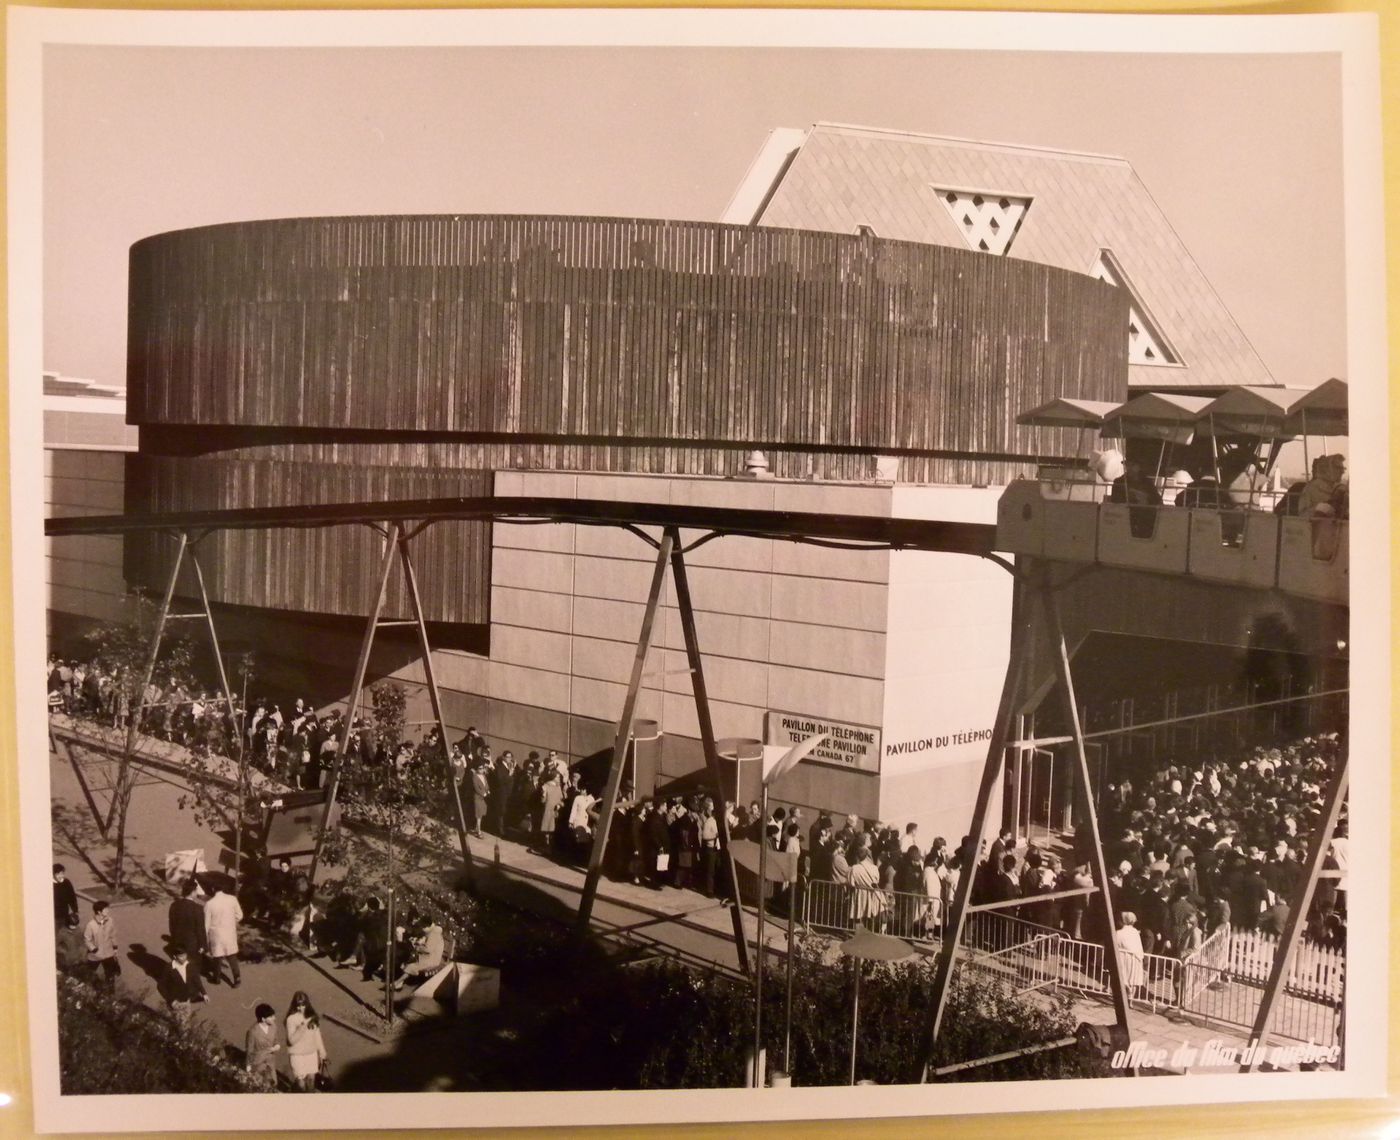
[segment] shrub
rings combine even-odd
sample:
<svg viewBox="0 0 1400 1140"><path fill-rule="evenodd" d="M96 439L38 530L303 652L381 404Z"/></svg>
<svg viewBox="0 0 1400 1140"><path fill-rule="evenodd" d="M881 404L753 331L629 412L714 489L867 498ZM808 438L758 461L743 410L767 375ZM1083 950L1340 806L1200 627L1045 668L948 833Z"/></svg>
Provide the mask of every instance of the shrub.
<svg viewBox="0 0 1400 1140"><path fill-rule="evenodd" d="M716 971L695 971L673 963L655 963L617 971L612 985L584 994L566 1013L572 1052L584 1048L610 1054L613 1087L668 1088L733 1087L743 1084L745 1059L753 1031L753 985ZM1014 996L1004 984L975 974L957 977L950 992L935 1066L969 1060L1073 1035L1077 1022L1067 998L1047 1000ZM921 960L908 963L866 965L862 975L857 1077L883 1084L906 1083L915 1077L911 1067L922 1052L932 993L934 962ZM792 1061L795 1083L810 1086L848 1083L853 979L851 963L831 957L829 944L811 938L800 947L793 1002ZM1107 1068L1071 1047L961 1071L941 1079L952 1081L1106 1076ZM773 955L764 1000L764 1039L770 1070L782 1065L786 967Z"/></svg>
<svg viewBox="0 0 1400 1140"><path fill-rule="evenodd" d="M181 1024L173 1015L117 993L108 993L69 976L58 978L59 1018L60 1086L64 1095L257 1091L259 1087L239 1066L228 1060L222 1040L212 1026L196 1021Z"/></svg>

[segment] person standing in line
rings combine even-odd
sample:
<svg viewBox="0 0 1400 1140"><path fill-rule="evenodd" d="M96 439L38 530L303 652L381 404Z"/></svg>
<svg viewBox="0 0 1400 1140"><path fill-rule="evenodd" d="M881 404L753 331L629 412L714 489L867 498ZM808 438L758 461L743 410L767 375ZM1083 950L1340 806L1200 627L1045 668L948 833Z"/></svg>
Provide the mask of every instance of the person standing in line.
<svg viewBox="0 0 1400 1140"><path fill-rule="evenodd" d="M1121 980L1128 998L1141 998L1145 975L1144 965L1145 957L1144 944L1136 925L1137 917L1131 910L1120 913L1120 925L1114 936L1114 942L1119 960Z"/></svg>
<svg viewBox="0 0 1400 1140"><path fill-rule="evenodd" d="M53 866L53 892L55 912L55 923L58 928L65 928L68 924L69 917L80 915L75 887L72 882L67 879L65 865L56 862Z"/></svg>
<svg viewBox="0 0 1400 1140"><path fill-rule="evenodd" d="M700 850L701 890L708 897L715 897L716 871L719 851L718 826L714 811L714 801L707 796L702 802L698 823Z"/></svg>
<svg viewBox="0 0 1400 1140"><path fill-rule="evenodd" d="M115 982L121 971L118 958L117 927L110 914L109 903L99 900L94 905L92 918L84 929L84 941L87 951L87 959L96 983L110 988L115 986Z"/></svg>
<svg viewBox="0 0 1400 1140"><path fill-rule="evenodd" d="M489 777L490 789L489 807L490 811L488 828L494 835L504 838L511 810L511 802L515 784L515 767L513 753L508 750L503 752L495 765L491 768Z"/></svg>
<svg viewBox="0 0 1400 1140"><path fill-rule="evenodd" d="M670 871L671 847L670 826L664 801L658 798L654 801L645 821L645 838L644 874L649 886L655 890L661 890Z"/></svg>
<svg viewBox="0 0 1400 1140"><path fill-rule="evenodd" d="M885 897L880 890L880 871L874 860L872 849L868 842L858 840L855 856L851 862L850 879L851 888L850 916L854 925L865 925L868 929L877 930L884 925Z"/></svg>
<svg viewBox="0 0 1400 1140"><path fill-rule="evenodd" d="M535 830L535 842L538 849L543 852L548 852L552 846L564 797L563 785L555 768L547 767L544 772L543 782L539 792L539 812Z"/></svg>
<svg viewBox="0 0 1400 1140"><path fill-rule="evenodd" d="M169 934L172 950L183 949L196 972L203 974L205 967L204 959L207 943L204 908L197 898L198 882L192 874L182 886L181 897L171 903L168 913Z"/></svg>
<svg viewBox="0 0 1400 1140"><path fill-rule="evenodd" d="M275 1088L277 1080L276 1055L282 1047L279 1041L275 1024L275 1009L264 1001L255 1007L255 1024L248 1029L245 1039L245 1070L257 1080L259 1084L269 1088Z"/></svg>
<svg viewBox="0 0 1400 1140"><path fill-rule="evenodd" d="M304 1092L316 1092L316 1077L325 1067L328 1057L319 1026L319 1018L306 993L298 990L293 996L285 1020L289 1064L294 1085Z"/></svg>
<svg viewBox="0 0 1400 1140"><path fill-rule="evenodd" d="M487 769L487 761L477 761L471 769L471 780L474 818L471 834L477 838L484 838L482 827L487 818L490 800L490 787Z"/></svg>
<svg viewBox="0 0 1400 1140"><path fill-rule="evenodd" d="M241 985L241 974L238 955L237 923L243 919L243 912L237 898L219 886L204 906L204 916L209 964L212 971L212 981L219 982L222 977L222 961L227 960L231 971L232 987L236 989Z"/></svg>
<svg viewBox="0 0 1400 1140"><path fill-rule="evenodd" d="M568 820L568 827L572 842L573 857L584 862L590 857L595 824L597 799L585 789L580 789L570 804Z"/></svg>
<svg viewBox="0 0 1400 1140"><path fill-rule="evenodd" d="M672 878L673 885L679 889L685 889L689 886L694 868L698 860L699 838L699 827L696 817L682 806L678 806L672 818L670 827L671 849L673 857Z"/></svg>

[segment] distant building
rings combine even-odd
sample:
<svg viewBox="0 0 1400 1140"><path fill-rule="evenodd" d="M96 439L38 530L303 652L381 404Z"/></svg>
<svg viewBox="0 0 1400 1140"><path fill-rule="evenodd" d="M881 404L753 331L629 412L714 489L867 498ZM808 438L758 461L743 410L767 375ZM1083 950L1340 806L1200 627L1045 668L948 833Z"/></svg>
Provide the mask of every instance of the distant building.
<svg viewBox="0 0 1400 1140"><path fill-rule="evenodd" d="M43 375L43 408L45 515L57 517L119 513L124 507L124 457L138 449L139 429L125 422L125 389L48 372ZM122 570L122 540L117 536L91 536L78 539L46 540L49 605L57 624L51 623L51 632L74 631L90 621L118 621L125 612L126 585Z"/></svg>
<svg viewBox="0 0 1400 1140"><path fill-rule="evenodd" d="M725 222L852 233L978 250L993 256L1027 260L1089 274L1123 288L1129 295L1129 383L1132 390L1183 391L1271 385L1276 382L1128 161L1121 158L819 122L809 130L773 130L722 217Z"/></svg>

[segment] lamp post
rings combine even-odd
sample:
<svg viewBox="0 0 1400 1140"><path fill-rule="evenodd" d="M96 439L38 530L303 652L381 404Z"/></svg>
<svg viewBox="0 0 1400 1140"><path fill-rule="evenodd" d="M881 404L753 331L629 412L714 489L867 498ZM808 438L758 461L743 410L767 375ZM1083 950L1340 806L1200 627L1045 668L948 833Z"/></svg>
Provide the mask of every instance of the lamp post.
<svg viewBox="0 0 1400 1140"><path fill-rule="evenodd" d="M808 738L785 752L769 768L766 756L763 763L768 770L762 774L761 782L757 917L756 1003L755 1010L753 1087L762 1088L764 1084L762 1036L763 987L765 968L765 908L767 885L767 852L769 845L767 835L769 786L808 755L826 738L828 734L819 734ZM787 1013L789 1022L787 1036L790 1047L792 945L788 945L789 983ZM785 1057L785 1064L789 1064L789 1058Z"/></svg>
<svg viewBox="0 0 1400 1140"><path fill-rule="evenodd" d="M896 961L912 956L916 951L913 945L906 940L869 931L864 925L858 925L853 937L839 945L841 953L852 959L854 971L854 988L849 1075L850 1084L854 1086L856 1082L856 1066L859 1017L859 995L862 963L867 960Z"/></svg>

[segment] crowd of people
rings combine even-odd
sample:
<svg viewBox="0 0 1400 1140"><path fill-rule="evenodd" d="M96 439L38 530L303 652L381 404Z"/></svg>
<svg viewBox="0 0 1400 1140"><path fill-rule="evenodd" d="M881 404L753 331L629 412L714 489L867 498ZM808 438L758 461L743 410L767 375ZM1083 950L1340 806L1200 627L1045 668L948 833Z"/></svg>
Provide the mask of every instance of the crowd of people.
<svg viewBox="0 0 1400 1140"><path fill-rule="evenodd" d="M1118 910L1132 913L1146 952L1182 952L1196 936L1182 930L1186 916L1194 912L1197 928L1208 934L1222 925L1279 936L1288 917L1288 908L1312 842L1328 844L1322 867L1333 874L1319 881L1307 919L1306 936L1319 945L1340 948L1345 944L1347 845L1345 811L1333 837L1318 836L1326 792L1345 745L1335 734L1306 737L1278 748L1258 748L1235 761L1163 766L1147 782L1125 779L1106 787L1100 824L1109 843L1110 888Z"/></svg>
<svg viewBox="0 0 1400 1140"><path fill-rule="evenodd" d="M808 823L799 807L776 805L765 820L757 801L746 809L704 793L640 798L623 782L601 862L604 875L655 889L689 889L729 901L736 893L720 854L721 829L793 857L798 877L773 895L775 909L801 908L811 884L821 884L825 906L837 898L842 920L913 938L940 935L958 880L973 861L972 902L1013 903L1000 912L1078 940L1106 942L1102 912L1089 893L1050 897L1095 886L1087 851L1018 845L1006 830L972 856L966 836L956 848L940 836L925 842L915 822L896 828L879 821L819 813ZM1161 766L1148 775L1120 779L1101 790L1099 807L1116 941L1127 951L1186 958L1221 926L1279 934L1320 817L1326 786L1344 745L1334 736L1311 737L1237 758ZM474 726L446 749L447 770L471 834L518 841L564 862L585 863L590 857L603 803L557 751L530 751L521 763L510 748L495 750ZM303 878L281 865L248 886L252 910L367 978L382 977L391 959L398 984L442 962L442 930L415 918L397 926L394 955L377 898L314 897ZM251 762L293 786L316 788L335 761L346 724L338 709L321 716L297 699L285 714L276 702L256 700L243 726ZM419 744L379 745L358 717L348 734L350 767L389 780L424 771L439 792L444 790L442 739L433 727ZM186 744L209 743L244 719L205 695L176 686L149 694L157 733ZM1322 946L1343 947L1346 921L1346 828L1344 820L1330 843L1324 868L1334 871L1316 889L1305 935ZM69 708L103 714L104 681L100 670L56 663L49 684ZM741 871L738 886L747 902L756 894L756 877ZM438 813L448 810L447 795L421 805ZM189 945L193 962L210 951ZM101 956L102 927L91 936Z"/></svg>
<svg viewBox="0 0 1400 1140"><path fill-rule="evenodd" d="M1143 780L1123 779L1104 788L1099 809L1115 938L1142 953L1187 958L1221 927L1281 936L1311 842L1317 842L1327 788L1345 745L1335 734L1303 738L1280 748L1258 748L1230 763L1214 761L1183 767L1169 763ZM828 815L814 822L803 850L806 878L842 886L838 912L825 917L912 937L938 936L970 850L967 836L955 850L940 836L921 849L917 823L898 830L848 817L838 831ZM1103 911L1089 893L1067 894L1096 886L1086 848L1053 850L1032 843L1020 849L1011 830L1004 829L978 852L971 893L973 904L1003 903L998 912L1077 940L1105 942ZM1344 949L1346 933L1347 827L1344 813L1328 848L1308 916L1305 937L1323 948ZM799 843L800 830L787 827L788 842ZM776 847L774 820L767 831ZM822 900L832 910L830 891Z"/></svg>
<svg viewBox="0 0 1400 1140"><path fill-rule="evenodd" d="M1309 480L1297 481L1281 492L1265 492L1257 485L1258 471L1245 472L1231 486L1223 486L1211 470L1194 473L1184 468L1157 477L1151 476L1137 459L1122 459L1116 451L1102 453L1096 463L1096 474L1110 485L1109 502L1145 507L1174 506L1196 509L1235 511L1259 507L1283 516L1345 519L1349 517L1349 499L1345 456L1336 453L1313 458Z"/></svg>
<svg viewBox="0 0 1400 1140"><path fill-rule="evenodd" d="M288 703L286 712L279 703L261 698L250 701L246 710L236 696L231 702L222 695L193 685L188 679L163 676L148 684L141 705L141 732L194 750L237 756L240 743L247 761L255 768L293 788L313 790L322 787L345 737L345 713L337 707L318 714L302 697ZM123 667L104 666L101 660L53 657L48 662L47 686L49 711L90 719L118 728L128 728L134 704L131 676ZM362 717L355 717L347 750L369 763L389 761Z"/></svg>
<svg viewBox="0 0 1400 1140"><path fill-rule="evenodd" d="M1199 474L1183 469L1155 479L1133 458L1116 465L1105 478L1111 483L1108 499L1112 503L1129 505L1130 532L1137 538L1150 538L1155 532L1155 510L1164 505L1221 512L1221 538L1226 546L1239 546L1243 538L1247 510L1272 510L1276 515L1314 519L1314 557L1331 557L1324 547L1337 541L1336 522L1349 517L1349 488L1345 480L1345 457L1339 454L1319 456L1313 461L1311 479L1294 483L1282 492L1265 492L1255 485L1255 473L1246 473L1230 486L1222 485L1210 470Z"/></svg>

